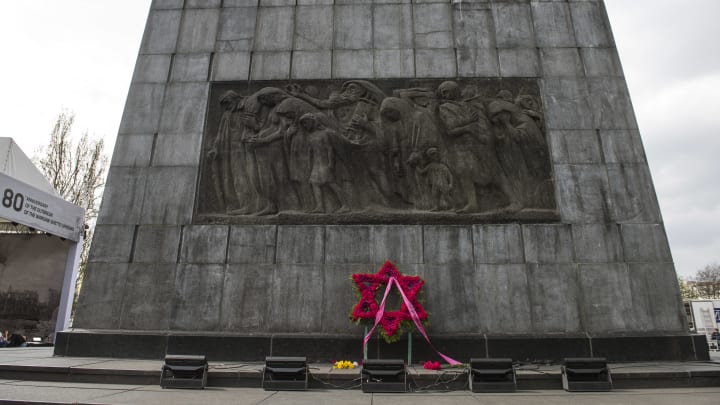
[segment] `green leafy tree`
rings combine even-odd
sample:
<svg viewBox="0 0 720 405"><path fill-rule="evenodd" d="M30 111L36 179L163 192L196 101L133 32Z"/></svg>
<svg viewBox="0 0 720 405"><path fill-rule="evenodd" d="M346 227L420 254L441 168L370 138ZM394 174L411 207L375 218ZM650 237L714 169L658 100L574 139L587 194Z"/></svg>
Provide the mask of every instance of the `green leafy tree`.
<svg viewBox="0 0 720 405"><path fill-rule="evenodd" d="M36 151L33 160L36 165L42 172L62 198L85 209L84 223L89 226L82 248L78 281L76 287L76 293L80 289L88 257L95 221L97 217L102 191L105 181L108 159L105 153L105 145L102 139L89 136L86 130L78 139L72 133L75 115L71 112L63 111L57 116L55 124L50 135L50 142Z"/></svg>

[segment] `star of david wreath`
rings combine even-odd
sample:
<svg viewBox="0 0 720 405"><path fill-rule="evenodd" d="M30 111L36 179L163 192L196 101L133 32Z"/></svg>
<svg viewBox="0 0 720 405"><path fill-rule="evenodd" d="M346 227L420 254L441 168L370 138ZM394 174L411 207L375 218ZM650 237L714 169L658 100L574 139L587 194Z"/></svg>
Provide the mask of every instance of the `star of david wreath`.
<svg viewBox="0 0 720 405"><path fill-rule="evenodd" d="M355 289L359 294L359 300L352 310L349 318L356 323L364 323L370 326L374 325L377 313L380 309L380 300L391 278L394 277L410 303L413 307L423 325L428 323L428 314L424 309L418 298L425 281L420 276L405 276L388 260L376 274L366 274L356 273L351 276ZM391 311L385 310L379 325L380 334L386 342L391 343L399 341L404 331L410 331L414 330L411 314L404 300L399 310ZM399 291L390 292L400 296ZM378 298L378 289L381 293Z"/></svg>

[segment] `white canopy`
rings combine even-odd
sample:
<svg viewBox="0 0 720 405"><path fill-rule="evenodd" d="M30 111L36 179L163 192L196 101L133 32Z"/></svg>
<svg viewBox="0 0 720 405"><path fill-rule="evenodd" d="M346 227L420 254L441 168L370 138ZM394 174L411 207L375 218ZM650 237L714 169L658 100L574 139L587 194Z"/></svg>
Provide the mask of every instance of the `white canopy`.
<svg viewBox="0 0 720 405"><path fill-rule="evenodd" d="M0 222L15 222L62 237L75 241L79 241L84 226L83 222L84 210L80 207L63 200L51 185L11 138L0 137L0 198L2 202L0 206Z"/></svg>
<svg viewBox="0 0 720 405"><path fill-rule="evenodd" d="M59 195L49 182L33 163L14 141L11 137L0 137L0 173L3 173L13 178L47 193L57 196Z"/></svg>

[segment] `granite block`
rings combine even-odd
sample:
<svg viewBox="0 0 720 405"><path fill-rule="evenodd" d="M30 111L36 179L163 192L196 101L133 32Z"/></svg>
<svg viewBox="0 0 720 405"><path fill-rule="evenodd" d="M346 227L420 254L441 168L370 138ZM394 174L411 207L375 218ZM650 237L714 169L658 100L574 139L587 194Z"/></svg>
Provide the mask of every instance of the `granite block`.
<svg viewBox="0 0 720 405"><path fill-rule="evenodd" d="M325 227L321 226L278 226L276 262L280 264L299 264L303 263L314 264L319 264L323 263L325 251L324 243L325 239Z"/></svg>
<svg viewBox="0 0 720 405"><path fill-rule="evenodd" d="M372 6L363 4L355 5L339 5L334 7L334 49L372 49Z"/></svg>
<svg viewBox="0 0 720 405"><path fill-rule="evenodd" d="M84 275L82 294L79 295L75 310L72 328L85 328L108 329L117 328L119 324L120 310L125 292L125 286L128 268L128 263L97 263L89 262Z"/></svg>
<svg viewBox="0 0 720 405"><path fill-rule="evenodd" d="M103 224L129 224L138 223L140 219L142 206L144 200L148 169L144 167L112 167L109 173L106 181L101 205L98 217L98 223Z"/></svg>
<svg viewBox="0 0 720 405"><path fill-rule="evenodd" d="M637 130L601 130L599 132L604 156L606 163L646 163L646 158L640 134Z"/></svg>
<svg viewBox="0 0 720 405"><path fill-rule="evenodd" d="M504 224L500 225L473 225L473 232L475 263L501 264L514 263L524 263L525 261L521 231L521 227L517 224Z"/></svg>
<svg viewBox="0 0 720 405"><path fill-rule="evenodd" d="M584 64L585 72L588 77L601 76L623 77L624 76L621 64L617 52L616 48L580 48L580 52Z"/></svg>
<svg viewBox="0 0 720 405"><path fill-rule="evenodd" d="M506 49L500 48L498 51L500 74L503 77L534 77L539 76L540 71L537 48L510 48Z"/></svg>
<svg viewBox="0 0 720 405"><path fill-rule="evenodd" d="M208 93L208 83L171 83L167 88L160 125L160 132L172 134L187 134L202 133L206 109Z"/></svg>
<svg viewBox="0 0 720 405"><path fill-rule="evenodd" d="M252 50L255 33L257 14L257 8L253 7L230 8L226 5L221 12L217 40L216 49L223 52L234 51L247 51Z"/></svg>
<svg viewBox="0 0 720 405"><path fill-rule="evenodd" d="M129 266L125 297L123 301L120 322L120 328L130 330L167 330L169 326L174 290L176 264L138 264L134 263Z"/></svg>
<svg viewBox="0 0 720 405"><path fill-rule="evenodd" d="M177 54L173 59L172 71L170 75L170 81L179 82L194 82L207 80L210 66L210 54Z"/></svg>
<svg viewBox="0 0 720 405"><path fill-rule="evenodd" d="M223 0L223 7L227 8L234 7L244 7L257 6L258 4L258 0Z"/></svg>
<svg viewBox="0 0 720 405"><path fill-rule="evenodd" d="M620 229L623 242L623 246L626 262L649 262L654 263L671 262L672 258L664 228L661 224L622 224Z"/></svg>
<svg viewBox="0 0 720 405"><path fill-rule="evenodd" d="M275 262L276 250L277 226L231 226L230 231L227 262L230 264L271 264Z"/></svg>
<svg viewBox="0 0 720 405"><path fill-rule="evenodd" d="M477 306L481 331L485 333L500 334L526 333L531 325L530 296L528 285L526 264L476 264L475 292L478 302Z"/></svg>
<svg viewBox="0 0 720 405"><path fill-rule="evenodd" d="M584 70L580 55L576 48L541 48L540 53L543 76L548 77L556 77L560 76L575 77L584 76Z"/></svg>
<svg viewBox="0 0 720 405"><path fill-rule="evenodd" d="M331 50L333 46L333 7L329 6L299 6L296 10L294 36L294 50Z"/></svg>
<svg viewBox="0 0 720 405"><path fill-rule="evenodd" d="M463 77L495 77L499 76L499 62L497 50L494 48L481 48L477 49L469 48L457 48L457 62L458 76Z"/></svg>
<svg viewBox="0 0 720 405"><path fill-rule="evenodd" d="M546 124L548 129L595 129L593 116L593 112L590 106L588 85L586 81L580 78L558 77L541 79L541 92L545 109Z"/></svg>
<svg viewBox="0 0 720 405"><path fill-rule="evenodd" d="M662 221L659 207L648 166L644 164L607 164L610 191L613 199L614 219L619 222L633 222L650 223Z"/></svg>
<svg viewBox="0 0 720 405"><path fill-rule="evenodd" d="M258 11L256 32L254 43L254 49L262 51L288 51L292 49L293 37L294 15L294 7L261 7Z"/></svg>
<svg viewBox="0 0 720 405"><path fill-rule="evenodd" d="M473 264L473 229L469 226L423 226L423 250L424 258L423 262L427 264Z"/></svg>
<svg viewBox="0 0 720 405"><path fill-rule="evenodd" d="M139 55L136 64L132 80L132 83L164 83L168 80L168 76L170 71L171 58L171 54L154 54L152 55Z"/></svg>
<svg viewBox="0 0 720 405"><path fill-rule="evenodd" d="M614 45L603 3L594 1L580 1L578 2L570 2L569 4L577 45L580 47L610 47Z"/></svg>
<svg viewBox="0 0 720 405"><path fill-rule="evenodd" d="M374 76L378 78L413 77L415 73L414 58L414 49L392 49L388 50L374 50Z"/></svg>
<svg viewBox="0 0 720 405"><path fill-rule="evenodd" d="M131 135L119 135L116 140L111 162L112 167L120 166L141 167L146 167L150 165L151 156L153 149L154 135L150 134L135 134Z"/></svg>
<svg viewBox="0 0 720 405"><path fill-rule="evenodd" d="M243 81L248 79L250 71L251 57L250 52L243 52L219 53L214 56L211 77L213 81Z"/></svg>
<svg viewBox="0 0 720 405"><path fill-rule="evenodd" d="M298 332L309 332L321 330L321 318L316 315L322 312L322 299L323 284L318 280L323 280L322 267L315 264L279 264L275 266L270 294L272 298L272 305L270 311L270 331L287 333Z"/></svg>
<svg viewBox="0 0 720 405"><path fill-rule="evenodd" d="M152 0L151 9L183 9L184 0Z"/></svg>
<svg viewBox="0 0 720 405"><path fill-rule="evenodd" d="M183 19L179 36L177 50L181 53L208 53L213 51L215 47L215 43L220 15L220 9L185 9Z"/></svg>
<svg viewBox="0 0 720 405"><path fill-rule="evenodd" d="M170 134L160 133L156 139L154 152L152 162L152 166L197 166L199 163L200 152L202 137L202 133L188 134Z"/></svg>
<svg viewBox="0 0 720 405"><path fill-rule="evenodd" d="M577 223L582 222L588 223L595 222L609 222L614 211L611 198L607 172L603 165L555 165L555 174L556 194L561 217L565 221Z"/></svg>
<svg viewBox="0 0 720 405"><path fill-rule="evenodd" d="M117 225L97 224L94 231L91 248L88 259L89 262L97 262L126 263L130 261L135 229L135 225Z"/></svg>
<svg viewBox="0 0 720 405"><path fill-rule="evenodd" d="M132 261L138 263L173 263L177 262L180 242L181 227L177 226L164 226L142 225L137 230L134 244Z"/></svg>
<svg viewBox="0 0 720 405"><path fill-rule="evenodd" d="M588 78L591 106L594 112L594 119L595 127L601 129L637 129L637 124L629 94L624 79L620 78L602 77Z"/></svg>
<svg viewBox="0 0 720 405"><path fill-rule="evenodd" d="M171 225L186 224L190 222L192 215L193 200L191 196L195 195L197 169L193 167L152 167L148 169L148 174L146 185L145 198L143 199L140 223L147 224L160 224Z"/></svg>
<svg viewBox="0 0 720 405"><path fill-rule="evenodd" d="M394 4L390 5L378 5L373 8L373 48L378 49L404 49L413 47L413 15L411 6L408 4Z"/></svg>
<svg viewBox="0 0 720 405"><path fill-rule="evenodd" d="M352 311L354 306L358 300L356 292L353 289L353 283L350 279L352 274L374 272L366 266L368 265L345 264L334 264L323 266L322 275L322 310L319 316L321 319L321 330L325 333L350 334L362 334L362 327L355 324L349 319L349 315ZM378 299L383 298L380 295Z"/></svg>
<svg viewBox="0 0 720 405"><path fill-rule="evenodd" d="M194 225L183 228L181 249L180 250L180 263L221 264L226 263L226 255L227 251L229 227L217 225Z"/></svg>
<svg viewBox="0 0 720 405"><path fill-rule="evenodd" d="M192 331L218 330L220 318L220 306L222 295L217 293L223 289L225 266L216 264L208 265L179 264L175 274L174 294L170 326L171 330Z"/></svg>
<svg viewBox="0 0 720 405"><path fill-rule="evenodd" d="M633 307L648 314L650 320L648 329L652 331L677 332L686 332L686 317L681 298L676 274L672 263L657 264L653 263L629 264L630 285L632 290Z"/></svg>
<svg viewBox="0 0 720 405"><path fill-rule="evenodd" d="M642 311L637 311L633 305L632 293L627 264L589 264L580 266L578 270L581 299L580 303L583 322L583 325L589 333L607 333L628 332L633 330L644 323Z"/></svg>
<svg viewBox="0 0 720 405"><path fill-rule="evenodd" d="M620 237L619 228L616 224L609 223L605 224L573 224L572 229L575 260L581 263L602 263L623 262L622 242Z"/></svg>
<svg viewBox="0 0 720 405"><path fill-rule="evenodd" d="M526 3L506 2L501 3L492 3L492 9L493 13L497 45L498 48L530 48L536 46L532 16L530 5Z"/></svg>
<svg viewBox="0 0 720 405"><path fill-rule="evenodd" d="M162 84L140 83L131 85L129 91L119 129L119 134L148 133L153 133L157 132L159 123L161 110L166 86Z"/></svg>
<svg viewBox="0 0 720 405"><path fill-rule="evenodd" d="M539 47L575 47L575 41L573 25L569 9L567 2L532 2L531 4L536 42Z"/></svg>
<svg viewBox="0 0 720 405"><path fill-rule="evenodd" d="M182 13L182 10L151 10L148 19L144 35L140 49L140 54L169 54L175 52L177 44L179 30Z"/></svg>
<svg viewBox="0 0 720 405"><path fill-rule="evenodd" d="M267 330L270 324L271 296L268 292L272 289L273 271L273 266L266 264L230 264L226 267L222 293L222 300L220 314L220 330L231 332L253 332L261 330Z"/></svg>
<svg viewBox="0 0 720 405"><path fill-rule="evenodd" d="M476 283L475 266L471 263L456 263L450 266L446 265L425 265L423 277L428 286L423 289L426 300L426 311L432 312L431 323L428 329L428 333L480 333L480 313L486 310L481 306L477 296L478 292ZM398 303L397 309L401 308Z"/></svg>
<svg viewBox="0 0 720 405"><path fill-rule="evenodd" d="M252 65L250 73L251 80L261 80L284 79L288 79L290 72L290 65L291 51L283 51L281 52L254 52L252 56Z"/></svg>
<svg viewBox="0 0 720 405"><path fill-rule="evenodd" d="M456 48L461 49L467 48L470 49L496 49L495 34L491 9L462 9L454 8L452 12L453 18L454 43Z"/></svg>
<svg viewBox="0 0 720 405"><path fill-rule="evenodd" d="M573 333L582 331L582 326L580 320L580 298L577 277L577 267L572 264L528 264L528 282L530 293L530 304L532 319L532 329L534 333Z"/></svg>
<svg viewBox="0 0 720 405"><path fill-rule="evenodd" d="M423 4L414 5L413 23L415 36L414 41L416 49L425 48L432 48L437 49L448 48L452 48L453 43L452 20L450 4L446 2L445 3Z"/></svg>
<svg viewBox="0 0 720 405"><path fill-rule="evenodd" d="M333 53L333 59L332 72L333 78L368 78L373 77L373 71L374 67L373 54L372 50L335 50Z"/></svg>
<svg viewBox="0 0 720 405"><path fill-rule="evenodd" d="M416 49L415 54L416 77L453 77L457 76L456 59L456 52L452 49Z"/></svg>
<svg viewBox="0 0 720 405"><path fill-rule="evenodd" d="M371 250L371 226L327 226L325 233L325 259L324 263L331 264L355 264L370 263L372 255Z"/></svg>
<svg viewBox="0 0 720 405"><path fill-rule="evenodd" d="M319 51L294 51L292 55L292 64L291 79L319 79L331 77L332 63L332 51L328 50L321 50Z"/></svg>
<svg viewBox="0 0 720 405"><path fill-rule="evenodd" d="M372 226L371 239L371 247L372 263L377 266L382 265L385 261L389 260L397 265L408 264L418 264L423 262L423 231L421 226L408 225L408 226L379 225Z"/></svg>
<svg viewBox="0 0 720 405"><path fill-rule="evenodd" d="M525 258L528 263L569 263L573 262L572 242L572 234L570 225L560 224L547 224L529 225L522 225L523 242L525 253Z"/></svg>
<svg viewBox="0 0 720 405"><path fill-rule="evenodd" d="M554 163L559 164L598 164L603 162L597 132L590 130L579 130L575 131L561 130L551 130L548 134L552 158Z"/></svg>
<svg viewBox="0 0 720 405"><path fill-rule="evenodd" d="M185 8L217 8L221 6L223 0L186 0L185 4Z"/></svg>

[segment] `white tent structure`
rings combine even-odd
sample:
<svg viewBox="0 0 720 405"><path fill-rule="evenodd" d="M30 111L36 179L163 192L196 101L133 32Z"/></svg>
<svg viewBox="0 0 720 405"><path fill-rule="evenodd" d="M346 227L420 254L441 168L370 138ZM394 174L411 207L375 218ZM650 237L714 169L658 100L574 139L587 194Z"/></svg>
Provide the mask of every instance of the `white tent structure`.
<svg viewBox="0 0 720 405"><path fill-rule="evenodd" d="M0 222L7 222L25 225L29 228L37 230L72 241L67 258L56 327L55 331L62 331L68 327L75 282L77 276L84 229L84 209L62 199L44 176L13 140L7 137L0 137Z"/></svg>

